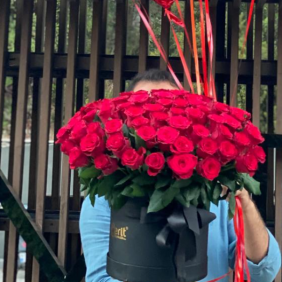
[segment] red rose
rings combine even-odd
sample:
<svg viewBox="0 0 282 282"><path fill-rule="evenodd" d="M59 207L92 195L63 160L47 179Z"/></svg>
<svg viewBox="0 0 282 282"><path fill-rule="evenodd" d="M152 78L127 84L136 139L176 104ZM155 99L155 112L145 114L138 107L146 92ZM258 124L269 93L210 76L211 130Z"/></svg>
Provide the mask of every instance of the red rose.
<svg viewBox="0 0 282 282"><path fill-rule="evenodd" d="M82 151L77 147L75 147L71 149L69 156L69 161L70 167L71 169L75 169L79 167L83 167L88 165L89 161L86 155L84 155Z"/></svg>
<svg viewBox="0 0 282 282"><path fill-rule="evenodd" d="M58 140L57 139L56 144L61 143L63 143L69 136L69 129L65 126L61 128L60 128L56 136Z"/></svg>
<svg viewBox="0 0 282 282"><path fill-rule="evenodd" d="M178 98L179 99L175 99L173 102L173 104L175 107L179 107L184 108L188 105L188 101L184 99Z"/></svg>
<svg viewBox="0 0 282 282"><path fill-rule="evenodd" d="M70 130L78 123L81 121L82 117L81 118L81 113L79 112L77 112L69 121L67 125L66 126L67 129Z"/></svg>
<svg viewBox="0 0 282 282"><path fill-rule="evenodd" d="M152 90L151 92L152 96L157 96L155 97L162 98L173 99L174 97L174 95L173 95L171 90L166 90L160 89L158 90Z"/></svg>
<svg viewBox="0 0 282 282"><path fill-rule="evenodd" d="M214 140L215 138L217 142L221 142L227 139L230 140L234 139L233 138L233 134L228 127L222 124L217 124L212 131L212 135L211 136Z"/></svg>
<svg viewBox="0 0 282 282"><path fill-rule="evenodd" d="M165 159L162 153L156 152L158 153L153 153L146 157L145 162L145 163L148 167L148 172L147 170L148 175L152 176L156 176L163 168L165 163Z"/></svg>
<svg viewBox="0 0 282 282"><path fill-rule="evenodd" d="M170 110L171 115L184 115L185 113L184 109L175 107L172 107Z"/></svg>
<svg viewBox="0 0 282 282"><path fill-rule="evenodd" d="M179 131L173 128L168 126L160 127L157 133L157 138L160 143L167 144L169 145L174 143L174 142L177 138L179 135Z"/></svg>
<svg viewBox="0 0 282 282"><path fill-rule="evenodd" d="M228 105L224 103L216 102L214 105L214 109L219 112L222 113L220 112L224 112L228 113L230 109L229 105Z"/></svg>
<svg viewBox="0 0 282 282"><path fill-rule="evenodd" d="M112 134L118 132L120 132L122 129L123 123L121 119L111 119L113 120L108 120L105 124L105 130L107 134Z"/></svg>
<svg viewBox="0 0 282 282"><path fill-rule="evenodd" d="M147 125L149 123L149 119L148 119L143 116L139 116L139 117L133 119L129 124L129 126L134 128L135 129L136 129L144 125Z"/></svg>
<svg viewBox="0 0 282 282"><path fill-rule="evenodd" d="M88 134L93 133L95 133L101 137L103 137L105 135L104 132L103 128L102 128L100 123L98 122L94 122L87 125L87 132Z"/></svg>
<svg viewBox="0 0 282 282"><path fill-rule="evenodd" d="M75 143L73 143L70 139L69 141L68 139L64 141L61 146L61 150L64 154L69 155L69 154L72 149L73 148L75 147Z"/></svg>
<svg viewBox="0 0 282 282"><path fill-rule="evenodd" d="M104 149L104 143L100 136L95 133L90 133L92 134L88 134L81 140L80 147L81 151L85 153L85 155L90 156L94 156L101 153Z"/></svg>
<svg viewBox="0 0 282 282"><path fill-rule="evenodd" d="M200 161L197 167L197 172L203 177L211 181L215 179L219 174L221 169L221 165L219 161L214 157L209 157L205 159L201 161Z"/></svg>
<svg viewBox="0 0 282 282"><path fill-rule="evenodd" d="M155 131L154 127L150 126L143 126L138 129L137 130L137 135L140 136L143 140L148 141L153 139L154 137L155 139L156 133L156 129Z"/></svg>
<svg viewBox="0 0 282 282"><path fill-rule="evenodd" d="M164 109L163 105L159 104L152 104L146 103L148 104L144 104L143 107L146 111L152 112L156 112L163 111Z"/></svg>
<svg viewBox="0 0 282 282"><path fill-rule="evenodd" d="M186 108L185 112L188 117L189 118L195 122L203 124L206 121L205 114L204 112L197 108Z"/></svg>
<svg viewBox="0 0 282 282"><path fill-rule="evenodd" d="M170 157L167 159L168 165L177 177L181 179L187 179L191 177L195 168L197 164L197 159L194 155L190 154L183 154L179 155L174 155Z"/></svg>
<svg viewBox="0 0 282 282"><path fill-rule="evenodd" d="M199 143L197 151L197 155L200 157L204 158L208 156L209 155L213 155L217 152L218 148L217 142L216 142L211 138L203 138Z"/></svg>
<svg viewBox="0 0 282 282"><path fill-rule="evenodd" d="M219 150L221 157L221 162L225 164L232 160L233 160L237 157L238 153L238 151L235 145L229 141L224 141L220 144L219 149Z"/></svg>
<svg viewBox="0 0 282 282"><path fill-rule="evenodd" d="M245 147L250 145L251 143L251 141L247 134L246 134L243 132L235 132L234 136L234 140L239 146L243 146Z"/></svg>
<svg viewBox="0 0 282 282"><path fill-rule="evenodd" d="M135 103L142 103L146 102L149 98L148 94L149 93L145 92L147 94L137 94L137 93L133 95L131 95L131 96L128 100L128 102Z"/></svg>
<svg viewBox="0 0 282 282"><path fill-rule="evenodd" d="M100 120L105 121L107 120L111 117L113 117L114 107L114 105L111 100L107 99L102 99L98 108L98 116L102 119Z"/></svg>
<svg viewBox="0 0 282 282"><path fill-rule="evenodd" d="M234 129L242 129L242 125L241 122L236 119L230 115L229 115L225 113L224 112L221 116L223 117L224 121L224 123L228 125Z"/></svg>
<svg viewBox="0 0 282 282"><path fill-rule="evenodd" d="M165 107L170 106L172 104L173 100L164 98L160 98L162 99L158 99L157 102L158 103L164 106Z"/></svg>
<svg viewBox="0 0 282 282"><path fill-rule="evenodd" d="M265 163L266 157L266 155L262 147L258 146L255 146L252 150L252 152L260 163Z"/></svg>
<svg viewBox="0 0 282 282"><path fill-rule="evenodd" d="M183 136L179 136L176 140L173 145L171 145L170 149L172 153L178 154L189 153L193 151L194 147L192 141L187 138Z"/></svg>
<svg viewBox="0 0 282 282"><path fill-rule="evenodd" d="M134 148L129 148L124 151L122 155L121 160L123 166L127 166L133 170L135 170L139 168L143 163L144 157L145 152L146 154L146 150L142 147L141 146L137 152Z"/></svg>
<svg viewBox="0 0 282 282"><path fill-rule="evenodd" d="M222 124L226 121L225 120L222 116L215 114L211 114L209 115L208 116L208 117L210 120L215 122L216 123Z"/></svg>
<svg viewBox="0 0 282 282"><path fill-rule="evenodd" d="M250 119L251 118L251 114L244 110L238 108L232 107L230 107L230 111L231 115L237 119L238 120L242 122Z"/></svg>
<svg viewBox="0 0 282 282"><path fill-rule="evenodd" d="M95 158L94 159L94 164L96 168L102 170L103 174L105 175L109 175L116 171L118 167L118 163L117 159L112 158L105 154L102 154Z"/></svg>
<svg viewBox="0 0 282 282"><path fill-rule="evenodd" d="M84 120L88 122L92 122L94 119L97 112L97 109L90 111L85 114L82 118Z"/></svg>
<svg viewBox="0 0 282 282"><path fill-rule="evenodd" d="M193 130L192 135L196 136L197 137L204 138L209 136L210 135L210 131L204 126L200 124L195 124L197 125L193 125Z"/></svg>
<svg viewBox="0 0 282 282"><path fill-rule="evenodd" d="M264 138L263 138L259 129L250 122L248 122L245 129L246 129L246 131L249 135L252 141L252 143L256 145L261 143L264 142Z"/></svg>
<svg viewBox="0 0 282 282"><path fill-rule="evenodd" d="M83 121L84 122L80 122L76 123L72 130L70 135L70 139L75 141L78 142L87 134L87 128L85 122Z"/></svg>
<svg viewBox="0 0 282 282"><path fill-rule="evenodd" d="M141 107L135 106L132 106L128 107L125 111L125 113L127 116L132 118L140 116L145 112L143 108Z"/></svg>
<svg viewBox="0 0 282 282"><path fill-rule="evenodd" d="M175 128L178 129L182 129L182 130L186 129L190 126L192 122L190 120L183 116L172 116L168 121L168 122L170 126Z"/></svg>
<svg viewBox="0 0 282 282"><path fill-rule="evenodd" d="M117 108L118 111L122 111L126 109L131 106L133 105L129 102L125 102L125 103L118 104L116 108Z"/></svg>
<svg viewBox="0 0 282 282"><path fill-rule="evenodd" d="M128 100L129 96L130 95L126 95L128 93L125 93L125 95L121 96L116 97L111 99L112 102L117 105L123 103Z"/></svg>
<svg viewBox="0 0 282 282"><path fill-rule="evenodd" d="M151 115L153 119L155 119L159 121L166 121L169 117L167 113L163 112L153 112Z"/></svg>
<svg viewBox="0 0 282 282"><path fill-rule="evenodd" d="M186 94L186 99L187 99L190 105L195 106L202 104L203 104L202 95L194 94L188 94L187 96Z"/></svg>
<svg viewBox="0 0 282 282"><path fill-rule="evenodd" d="M186 90L172 89L169 91L175 96L179 96L177 97L181 96L185 96L190 94L189 91Z"/></svg>
<svg viewBox="0 0 282 282"><path fill-rule="evenodd" d="M118 157L120 157L122 154L124 149L128 147L129 144L127 144L128 142L121 133L118 133L110 135L106 142L106 148L110 151L111 151Z"/></svg>
<svg viewBox="0 0 282 282"><path fill-rule="evenodd" d="M247 173L251 175L249 176L253 176L255 172L258 168L258 162L257 158L254 155L250 154L246 154L248 155L240 156L236 159L236 169L237 171L243 173Z"/></svg>

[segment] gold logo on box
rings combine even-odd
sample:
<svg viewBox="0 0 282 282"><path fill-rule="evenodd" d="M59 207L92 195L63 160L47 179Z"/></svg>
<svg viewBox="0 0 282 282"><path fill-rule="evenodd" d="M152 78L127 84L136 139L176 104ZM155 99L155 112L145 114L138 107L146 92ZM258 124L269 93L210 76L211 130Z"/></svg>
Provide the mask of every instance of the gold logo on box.
<svg viewBox="0 0 282 282"><path fill-rule="evenodd" d="M118 239L122 240L126 240L126 232L128 231L128 227L127 226L125 227L117 228L113 223L111 226L111 236Z"/></svg>

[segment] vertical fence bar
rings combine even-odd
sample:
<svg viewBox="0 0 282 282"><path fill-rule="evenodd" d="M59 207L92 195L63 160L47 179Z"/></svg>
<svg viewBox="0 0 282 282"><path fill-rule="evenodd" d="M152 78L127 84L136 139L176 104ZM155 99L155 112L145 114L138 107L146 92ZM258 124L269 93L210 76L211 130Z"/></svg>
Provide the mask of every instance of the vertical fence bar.
<svg viewBox="0 0 282 282"><path fill-rule="evenodd" d="M186 25L190 41L191 43L192 41L192 36L191 38L192 33L191 24L191 12L190 8L191 8L190 4L190 0L185 0L185 25ZM192 75L192 54L188 43L186 39L184 39L184 56L187 63L187 65L190 71L191 77L193 80ZM191 90L189 85L188 80L184 74L184 88L188 90Z"/></svg>
<svg viewBox="0 0 282 282"><path fill-rule="evenodd" d="M13 187L18 196L21 196L22 188L23 173L24 151L25 128L26 124L26 111L28 92L29 63L29 61L31 34L33 6L33 1L25 0L23 7L23 13L26 17L26 20L22 22L21 37L20 60L18 87L18 94L15 130L15 137L16 135L15 143L14 154L13 173L12 183ZM15 281L16 267L16 260L18 236L15 228L10 221L9 228L9 241L8 246L9 250L7 260L7 281L11 282Z"/></svg>
<svg viewBox="0 0 282 282"><path fill-rule="evenodd" d="M36 191L36 213L35 220L42 231L45 211L45 200L47 180L48 157L49 143L50 114L51 107L52 87L52 74L53 64L54 42L55 33L56 11L56 0L47 0L46 24L45 47L41 93L40 101L39 122L38 156L37 163ZM39 265L35 259L33 259L32 281L35 282L39 281L40 271Z"/></svg>
<svg viewBox="0 0 282 282"><path fill-rule="evenodd" d="M146 70L147 66L148 48L148 33L146 28L142 20L140 20L140 42L139 55L139 59L138 72L143 72ZM141 0L141 4L147 12L149 15L149 1L147 0Z"/></svg>
<svg viewBox="0 0 282 282"><path fill-rule="evenodd" d="M161 43L163 47L168 59L169 59L169 50L170 32L170 24L167 17L165 15L164 9L162 9L161 26ZM165 70L167 69L167 65L165 61L164 61L162 57L160 57L160 70Z"/></svg>
<svg viewBox="0 0 282 282"><path fill-rule="evenodd" d="M116 32L115 43L114 68L113 85L113 93L114 97L118 96L119 94L122 90L122 85L123 61L125 52L126 44L126 38L127 16L127 10L128 4L127 6L128 1L126 0L117 0L116 3L116 27L115 34Z"/></svg>
<svg viewBox="0 0 282 282"><path fill-rule="evenodd" d="M256 5L255 33L254 60L253 85L253 93L252 116L252 120L254 124L258 127L260 126L260 104L261 82L261 68L262 46L262 28L263 12L263 8L265 0L259 0Z"/></svg>
<svg viewBox="0 0 282 282"><path fill-rule="evenodd" d="M69 39L68 52L67 69L66 88L65 111L65 123L72 117L74 109L75 87L75 71L76 67L77 45L78 22L79 8L79 0L69 0L70 6L70 18ZM62 265L66 265L67 245L67 241L68 213L69 205L70 183L70 172L68 160L68 156L63 155L62 170L61 192L60 205L59 235L58 253L58 257L62 264Z"/></svg>
<svg viewBox="0 0 282 282"><path fill-rule="evenodd" d="M59 190L60 184L61 162L61 157L60 148L59 144L54 144L53 161L52 186L52 203L51 207L54 211L59 209ZM56 81L56 88L55 109L54 130L55 136L62 124L63 108L64 79L60 77ZM67 4L67 0L60 0L59 20L58 45L58 53L64 53L66 44L66 26ZM51 234L50 240L53 241L52 247L55 247L55 234Z"/></svg>
<svg viewBox="0 0 282 282"><path fill-rule="evenodd" d="M238 85L237 87L238 79L238 65L239 35L239 22L240 8L241 0L233 0L232 3L233 7L232 12L232 17L229 9L229 16L231 16L231 56L230 61L231 59L230 66L230 103L232 106L236 106L237 102L237 91Z"/></svg>
<svg viewBox="0 0 282 282"><path fill-rule="evenodd" d="M106 5L107 8L107 0L93 0L93 20L92 25L91 44L90 65L89 90L89 101L96 101L99 97L99 68L101 49L102 48L101 31L103 9Z"/></svg>
<svg viewBox="0 0 282 282"><path fill-rule="evenodd" d="M5 87L5 83L6 79L5 70L6 62L8 47L8 35L9 27L10 5L10 0L5 0L0 2L0 140L2 145L3 118L4 114L4 105ZM0 161L1 159L1 150L2 146L1 144L0 153Z"/></svg>

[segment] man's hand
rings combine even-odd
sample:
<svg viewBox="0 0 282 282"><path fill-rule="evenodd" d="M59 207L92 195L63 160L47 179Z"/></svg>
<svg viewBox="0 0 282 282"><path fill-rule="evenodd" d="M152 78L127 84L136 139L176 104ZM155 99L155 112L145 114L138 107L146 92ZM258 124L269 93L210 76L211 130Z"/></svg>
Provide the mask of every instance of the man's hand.
<svg viewBox="0 0 282 282"><path fill-rule="evenodd" d="M263 221L258 211L247 190L243 189L242 191L237 191L236 196L238 196L241 200L244 218L245 236L246 257L254 263L259 263L266 255L268 250L269 240L269 236L267 230ZM223 187L223 195L226 193L227 189L226 187Z"/></svg>

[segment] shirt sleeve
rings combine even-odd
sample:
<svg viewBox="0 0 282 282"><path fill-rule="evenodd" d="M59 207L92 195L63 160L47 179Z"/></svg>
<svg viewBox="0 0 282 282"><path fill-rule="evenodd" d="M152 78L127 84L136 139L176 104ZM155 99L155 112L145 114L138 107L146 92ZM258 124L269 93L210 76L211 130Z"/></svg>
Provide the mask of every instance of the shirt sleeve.
<svg viewBox="0 0 282 282"><path fill-rule="evenodd" d="M109 244L110 216L110 209L107 202L102 198L96 198L95 204L94 208L91 204L89 197L84 200L82 207L80 218L80 229L82 245L86 263L87 270L86 277L86 282L116 282L118 281L113 279L106 273L106 260Z"/></svg>
<svg viewBox="0 0 282 282"><path fill-rule="evenodd" d="M248 260L248 265L252 282L269 282L273 281L277 274L281 266L281 255L278 243L277 242L269 230L267 230L269 235L269 243L267 255L257 264L254 263ZM236 237L233 223L232 219L228 224L229 246L229 264L230 268L234 269L235 261Z"/></svg>

